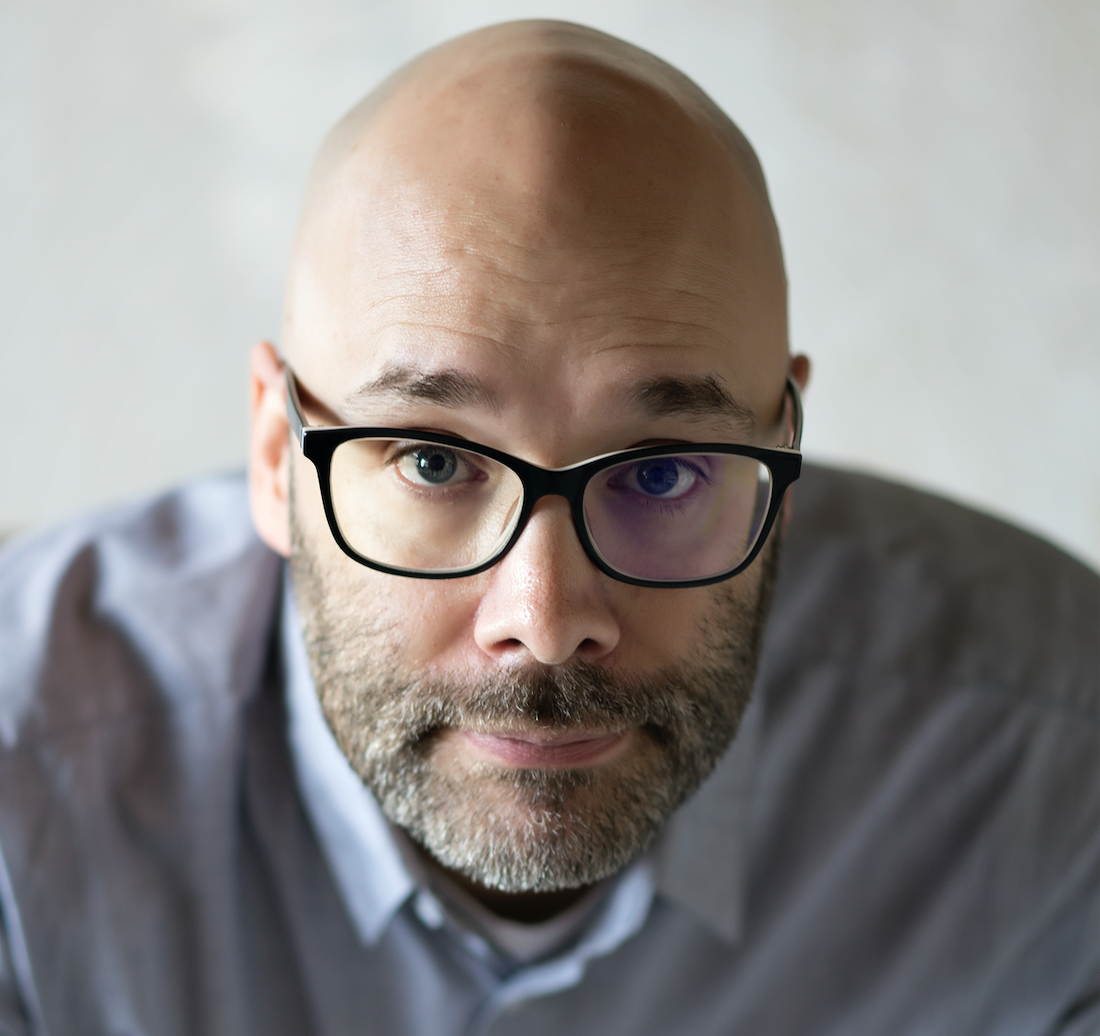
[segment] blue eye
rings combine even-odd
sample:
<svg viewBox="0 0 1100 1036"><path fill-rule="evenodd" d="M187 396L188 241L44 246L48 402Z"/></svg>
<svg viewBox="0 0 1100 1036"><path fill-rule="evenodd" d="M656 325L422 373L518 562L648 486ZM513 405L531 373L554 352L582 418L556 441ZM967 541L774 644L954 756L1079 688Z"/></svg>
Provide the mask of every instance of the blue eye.
<svg viewBox="0 0 1100 1036"><path fill-rule="evenodd" d="M424 481L436 485L442 484L450 480L456 472L458 465L457 457L453 451L439 447L425 447L415 450L411 455L417 473Z"/></svg>
<svg viewBox="0 0 1100 1036"><path fill-rule="evenodd" d="M427 443L410 443L398 445L399 452L391 461L400 477L407 483L424 491L437 489L441 491L457 490L466 484L483 480L485 473L472 454L439 445Z"/></svg>
<svg viewBox="0 0 1100 1036"><path fill-rule="evenodd" d="M638 487L647 494L657 496L667 495L677 488L682 476L682 466L673 458L655 458L654 460L639 463L635 470L635 477Z"/></svg>
<svg viewBox="0 0 1100 1036"><path fill-rule="evenodd" d="M646 499L663 501L678 500L687 496L702 485L709 483L702 459L694 456L676 455L655 457L620 466L609 470L607 483L609 487L630 491Z"/></svg>
<svg viewBox="0 0 1100 1036"><path fill-rule="evenodd" d="M634 489L647 497L669 500L681 498L693 490L704 476L694 463L682 456L652 458L629 465L621 475L613 476L612 482Z"/></svg>

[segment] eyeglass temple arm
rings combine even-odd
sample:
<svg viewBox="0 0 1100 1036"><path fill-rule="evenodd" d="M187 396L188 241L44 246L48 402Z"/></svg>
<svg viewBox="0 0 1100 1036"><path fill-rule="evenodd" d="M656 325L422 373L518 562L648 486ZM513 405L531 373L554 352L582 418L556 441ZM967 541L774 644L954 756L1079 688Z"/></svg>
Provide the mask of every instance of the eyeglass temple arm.
<svg viewBox="0 0 1100 1036"><path fill-rule="evenodd" d="M792 403L793 411L793 426L792 444L789 448L795 450L800 450L803 422L803 411L799 387L793 376L788 373L786 381L786 389Z"/></svg>
<svg viewBox="0 0 1100 1036"><path fill-rule="evenodd" d="M285 375L287 388L287 411L292 430L300 447L304 449L304 437L305 425L295 377L289 366L284 364Z"/></svg>

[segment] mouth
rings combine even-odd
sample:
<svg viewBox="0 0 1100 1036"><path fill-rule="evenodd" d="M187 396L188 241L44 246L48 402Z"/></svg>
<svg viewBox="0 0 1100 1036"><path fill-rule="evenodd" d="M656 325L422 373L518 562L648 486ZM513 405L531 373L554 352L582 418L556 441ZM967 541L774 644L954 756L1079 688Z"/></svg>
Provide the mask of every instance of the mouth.
<svg viewBox="0 0 1100 1036"><path fill-rule="evenodd" d="M477 755L490 758L495 763L525 769L577 768L597 765L607 761L621 750L629 738L630 730L611 733L596 733L589 731L529 731L487 733L463 730L457 732L468 747Z"/></svg>

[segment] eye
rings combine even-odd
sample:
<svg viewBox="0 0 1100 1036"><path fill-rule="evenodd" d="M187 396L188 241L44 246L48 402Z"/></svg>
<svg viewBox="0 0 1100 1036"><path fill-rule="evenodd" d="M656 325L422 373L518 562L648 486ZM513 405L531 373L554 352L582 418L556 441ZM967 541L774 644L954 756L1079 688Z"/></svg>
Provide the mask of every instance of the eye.
<svg viewBox="0 0 1100 1036"><path fill-rule="evenodd" d="M698 470L677 457L658 457L633 464L620 480L628 488L635 488L647 496L660 497L664 499L674 499L684 496L694 488L700 477Z"/></svg>
<svg viewBox="0 0 1100 1036"><path fill-rule="evenodd" d="M442 446L421 444L409 448L396 458L396 465L401 475L413 485L443 487L456 485L476 479L479 472L462 453Z"/></svg>

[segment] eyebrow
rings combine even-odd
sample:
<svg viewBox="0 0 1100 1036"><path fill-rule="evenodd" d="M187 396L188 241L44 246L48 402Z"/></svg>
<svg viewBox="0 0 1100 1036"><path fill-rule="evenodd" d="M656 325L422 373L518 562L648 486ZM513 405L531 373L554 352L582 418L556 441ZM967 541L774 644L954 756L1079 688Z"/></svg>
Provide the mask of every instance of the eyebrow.
<svg viewBox="0 0 1100 1036"><path fill-rule="evenodd" d="M500 409L500 403L495 393L480 379L455 369L448 369L426 372L410 366L397 366L389 369L377 378L364 384L350 394L347 400L354 405L379 396L387 396L399 399L424 401L451 408L470 407L494 411Z"/></svg>
<svg viewBox="0 0 1100 1036"><path fill-rule="evenodd" d="M695 377L658 376L626 387L623 399L651 418L723 418L750 429L756 426L756 417L751 407L731 395L714 375ZM480 378L453 368L425 372L409 365L399 365L388 369L377 378L367 382L349 394L348 401L353 407L378 397L423 401L449 408L469 407L492 411L501 410L500 397Z"/></svg>
<svg viewBox="0 0 1100 1036"><path fill-rule="evenodd" d="M756 417L751 407L731 395L712 374L699 377L659 377L642 382L634 387L632 394L635 403L650 417L684 417L695 418L722 417L751 428L755 427Z"/></svg>

